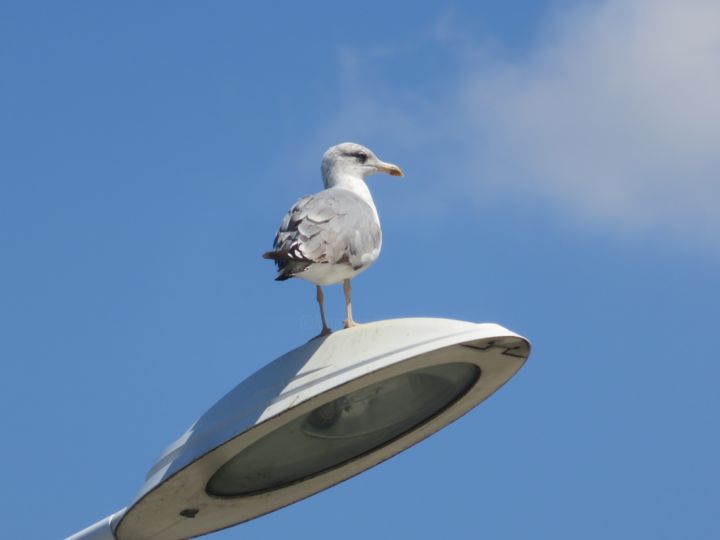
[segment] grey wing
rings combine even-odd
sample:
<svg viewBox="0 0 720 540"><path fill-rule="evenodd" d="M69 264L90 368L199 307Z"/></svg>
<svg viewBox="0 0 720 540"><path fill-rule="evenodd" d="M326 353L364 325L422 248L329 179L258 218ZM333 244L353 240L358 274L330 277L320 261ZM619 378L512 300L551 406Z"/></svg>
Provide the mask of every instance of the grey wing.
<svg viewBox="0 0 720 540"><path fill-rule="evenodd" d="M279 279L285 279L303 271L312 263L347 264L357 269L373 261L379 252L381 244L381 231L374 212L368 204L353 193L342 189L329 189L314 195L303 197L291 209L285 217L274 240L274 257L280 271Z"/></svg>

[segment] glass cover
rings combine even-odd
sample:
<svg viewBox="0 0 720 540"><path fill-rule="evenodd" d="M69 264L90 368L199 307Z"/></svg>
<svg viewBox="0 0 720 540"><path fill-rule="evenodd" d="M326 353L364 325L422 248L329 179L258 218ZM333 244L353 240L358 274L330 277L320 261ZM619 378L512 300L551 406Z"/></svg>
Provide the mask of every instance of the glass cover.
<svg viewBox="0 0 720 540"><path fill-rule="evenodd" d="M338 466L386 444L435 416L461 397L474 385L480 374L479 367L468 363L450 363L421 369L397 376L353 392L317 408L308 414L292 421L263 437L240 452L221 467L208 482L206 489L210 495L230 497L252 494L286 486Z"/></svg>

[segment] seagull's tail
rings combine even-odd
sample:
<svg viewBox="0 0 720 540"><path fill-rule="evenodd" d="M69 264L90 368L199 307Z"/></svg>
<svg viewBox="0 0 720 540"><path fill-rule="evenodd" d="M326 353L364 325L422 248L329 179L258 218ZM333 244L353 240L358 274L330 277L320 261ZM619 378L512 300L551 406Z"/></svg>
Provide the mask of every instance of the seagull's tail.
<svg viewBox="0 0 720 540"><path fill-rule="evenodd" d="M299 249L295 248L291 250L283 249L265 252L261 255L265 259L270 259L275 261L278 265L290 263L305 263L306 265L313 262L303 256Z"/></svg>
<svg viewBox="0 0 720 540"><path fill-rule="evenodd" d="M289 264L292 260L289 256L287 250L280 251L271 251L263 253L261 257L275 261L278 268L278 274L275 279L277 281L284 281L293 277L292 268L293 270L293 265Z"/></svg>

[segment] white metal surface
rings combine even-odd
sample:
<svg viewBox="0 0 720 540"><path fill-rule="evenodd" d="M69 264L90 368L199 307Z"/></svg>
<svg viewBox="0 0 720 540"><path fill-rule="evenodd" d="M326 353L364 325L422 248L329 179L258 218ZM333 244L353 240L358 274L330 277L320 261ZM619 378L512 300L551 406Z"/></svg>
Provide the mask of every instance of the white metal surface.
<svg viewBox="0 0 720 540"><path fill-rule="evenodd" d="M515 374L529 356L529 342L497 324L479 324L443 319L397 319L372 323L335 333L324 339L316 339L280 357L241 383L209 410L181 437L166 450L151 469L136 499L114 525L117 540L169 540L193 537L249 520L302 499L358 474L416 443L458 418L489 396ZM234 455L265 435L321 405L352 391L416 369L450 362L469 362L481 369L481 377L464 396L436 416L389 443L349 462L299 482L267 492L232 498L212 496L205 492L208 479Z"/></svg>
<svg viewBox="0 0 720 540"><path fill-rule="evenodd" d="M101 520L81 531L67 538L66 540L117 540L113 532L114 528L117 524L118 519L124 514L126 509L123 509Z"/></svg>

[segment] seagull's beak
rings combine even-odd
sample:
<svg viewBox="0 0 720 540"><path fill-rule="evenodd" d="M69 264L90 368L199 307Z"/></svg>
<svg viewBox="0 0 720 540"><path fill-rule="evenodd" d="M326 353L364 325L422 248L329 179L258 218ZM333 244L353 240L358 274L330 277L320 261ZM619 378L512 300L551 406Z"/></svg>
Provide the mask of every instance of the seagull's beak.
<svg viewBox="0 0 720 540"><path fill-rule="evenodd" d="M386 173L393 176L404 176L403 171L396 165L380 161L376 166L377 171Z"/></svg>

